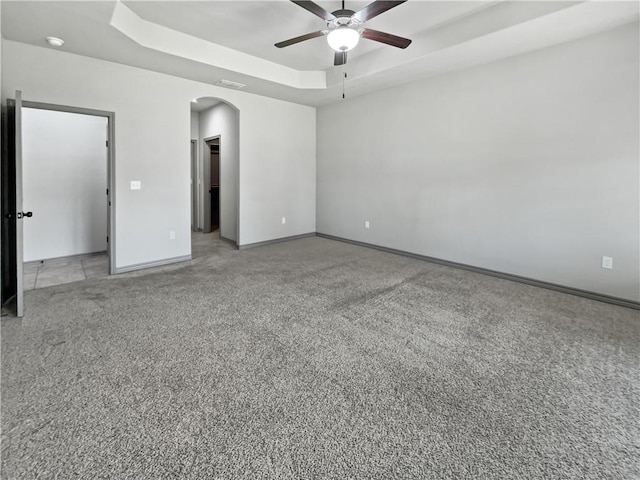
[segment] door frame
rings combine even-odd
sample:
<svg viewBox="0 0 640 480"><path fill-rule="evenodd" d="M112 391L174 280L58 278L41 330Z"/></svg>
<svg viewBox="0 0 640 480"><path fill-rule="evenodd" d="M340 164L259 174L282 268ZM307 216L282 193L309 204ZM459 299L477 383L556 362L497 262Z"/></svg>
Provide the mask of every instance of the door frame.
<svg viewBox="0 0 640 480"><path fill-rule="evenodd" d="M115 216L116 209L115 180L115 112L106 111L54 104L27 101L22 100L22 108L28 108L46 110L88 115L108 118L107 119L107 189L106 193L107 199L107 252L109 264L109 275L116 273L116 250L115 245L116 241Z"/></svg>
<svg viewBox="0 0 640 480"><path fill-rule="evenodd" d="M204 138L203 141L203 179L207 179L207 182L202 181L202 190L205 198L210 189L211 159L210 145L207 143L217 139L219 143L219 173L220 177L219 192L219 203L218 207L219 211L219 228L220 238L222 238L222 190L224 186L222 182L222 145L221 134L220 134ZM206 202L203 203L203 231L207 233L211 233L211 200L209 196L208 209L204 206L208 203Z"/></svg>

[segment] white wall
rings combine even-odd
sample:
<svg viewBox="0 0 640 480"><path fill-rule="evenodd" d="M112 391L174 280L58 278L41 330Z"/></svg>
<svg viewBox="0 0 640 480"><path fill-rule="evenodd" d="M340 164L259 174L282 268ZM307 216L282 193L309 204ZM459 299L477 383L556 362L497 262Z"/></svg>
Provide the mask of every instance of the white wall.
<svg viewBox="0 0 640 480"><path fill-rule="evenodd" d="M193 140L197 140L199 135L199 113L197 112L191 112L190 123L190 128L191 134L190 138Z"/></svg>
<svg viewBox="0 0 640 480"><path fill-rule="evenodd" d="M210 215L209 179L210 175L210 154L205 155L201 152L209 151L203 140L216 136L220 136L220 236L233 241L237 241L238 215L238 186L239 164L239 123L238 112L232 107L225 103L220 103L200 113L200 119L199 150L204 161L203 166L203 176L205 184L201 191L203 195L201 201L204 206L201 226L205 224L205 216Z"/></svg>
<svg viewBox="0 0 640 480"><path fill-rule="evenodd" d="M638 23L595 36L513 58L344 101L318 110L318 232L633 300L640 300L639 124L639 72ZM614 257L614 270L601 269L601 256ZM364 221L371 221L371 229L364 229Z"/></svg>
<svg viewBox="0 0 640 480"><path fill-rule="evenodd" d="M236 103L232 102L240 110L240 245L249 244L279 238L316 232L316 114L315 109L262 97L263 108L249 112ZM252 141L247 141L247 132L253 132ZM286 218L286 225L281 223L282 216Z"/></svg>
<svg viewBox="0 0 640 480"><path fill-rule="evenodd" d="M220 98L234 105L240 113L240 245L315 231L315 109L100 60L5 40L2 44L2 99L12 98L16 89L22 90L24 100L115 112L115 252L116 268L180 258L190 255L190 101L194 98L210 96ZM130 180L141 180L142 190L132 191L129 187ZM288 214L288 225L282 226L279 218ZM169 231L176 231L176 240L169 240ZM264 192L264 185L271 185L269 192Z"/></svg>
<svg viewBox="0 0 640 480"><path fill-rule="evenodd" d="M107 118L63 112L25 108L23 112L23 210L33 212L34 216L24 221L24 261L32 261L103 251L107 251L107 147Z"/></svg>

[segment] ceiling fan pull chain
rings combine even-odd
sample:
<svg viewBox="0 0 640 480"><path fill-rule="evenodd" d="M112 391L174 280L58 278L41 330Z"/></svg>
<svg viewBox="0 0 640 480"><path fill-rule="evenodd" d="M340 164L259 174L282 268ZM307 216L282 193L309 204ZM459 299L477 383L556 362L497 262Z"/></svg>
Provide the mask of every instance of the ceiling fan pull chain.
<svg viewBox="0 0 640 480"><path fill-rule="evenodd" d="M343 64L343 71L342 92L342 98L345 99L345 79L347 78L347 74L345 70L345 66Z"/></svg>

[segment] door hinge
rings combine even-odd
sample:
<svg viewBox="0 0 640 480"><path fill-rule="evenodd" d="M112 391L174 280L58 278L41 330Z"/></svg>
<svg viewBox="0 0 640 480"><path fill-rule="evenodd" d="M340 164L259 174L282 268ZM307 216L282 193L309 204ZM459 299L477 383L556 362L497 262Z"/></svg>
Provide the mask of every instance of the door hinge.
<svg viewBox="0 0 640 480"><path fill-rule="evenodd" d="M106 191L106 195L109 195L109 190L107 187Z"/></svg>
<svg viewBox="0 0 640 480"><path fill-rule="evenodd" d="M109 142L108 139L105 143L107 148L109 147Z"/></svg>
<svg viewBox="0 0 640 480"><path fill-rule="evenodd" d="M109 241L109 236L107 236L106 238L107 244Z"/></svg>

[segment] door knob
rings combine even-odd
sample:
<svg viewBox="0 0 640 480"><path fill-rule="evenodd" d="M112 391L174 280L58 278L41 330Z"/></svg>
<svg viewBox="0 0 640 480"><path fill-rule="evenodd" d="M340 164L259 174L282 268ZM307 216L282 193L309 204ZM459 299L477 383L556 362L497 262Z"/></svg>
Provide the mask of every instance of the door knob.
<svg viewBox="0 0 640 480"><path fill-rule="evenodd" d="M21 218L25 217L29 218L33 216L33 214L30 210L29 212L18 212L17 215L17 219L21 219Z"/></svg>

